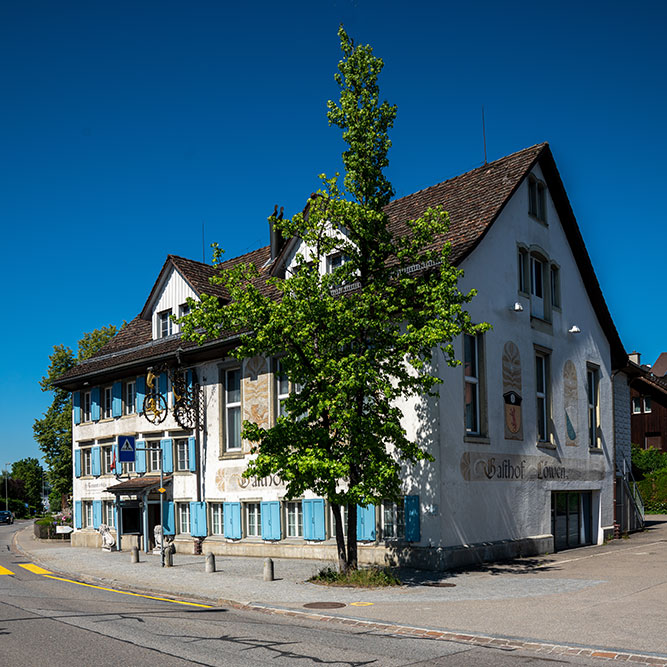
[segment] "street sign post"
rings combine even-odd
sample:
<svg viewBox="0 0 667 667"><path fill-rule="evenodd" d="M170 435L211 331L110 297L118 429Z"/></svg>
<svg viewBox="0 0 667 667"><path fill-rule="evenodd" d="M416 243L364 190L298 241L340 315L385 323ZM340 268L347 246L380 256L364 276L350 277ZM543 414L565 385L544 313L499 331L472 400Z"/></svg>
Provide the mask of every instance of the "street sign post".
<svg viewBox="0 0 667 667"><path fill-rule="evenodd" d="M119 462L135 462L136 454L136 447L135 436L118 436L118 440Z"/></svg>

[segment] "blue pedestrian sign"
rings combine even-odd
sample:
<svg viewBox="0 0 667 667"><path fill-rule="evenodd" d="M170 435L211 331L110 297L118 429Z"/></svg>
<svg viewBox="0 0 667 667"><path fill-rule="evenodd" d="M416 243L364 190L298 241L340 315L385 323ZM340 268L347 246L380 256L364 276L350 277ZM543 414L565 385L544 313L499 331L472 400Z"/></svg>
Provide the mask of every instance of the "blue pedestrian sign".
<svg viewBox="0 0 667 667"><path fill-rule="evenodd" d="M135 462L135 436L118 436L118 440L119 462Z"/></svg>

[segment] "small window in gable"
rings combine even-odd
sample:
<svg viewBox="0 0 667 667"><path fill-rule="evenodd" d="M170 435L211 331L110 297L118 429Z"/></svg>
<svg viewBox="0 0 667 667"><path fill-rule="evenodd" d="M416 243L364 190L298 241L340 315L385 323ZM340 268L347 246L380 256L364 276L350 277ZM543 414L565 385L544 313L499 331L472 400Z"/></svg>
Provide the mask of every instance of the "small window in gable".
<svg viewBox="0 0 667 667"><path fill-rule="evenodd" d="M528 183L529 189L529 214L542 222L546 222L546 187L544 183L531 176Z"/></svg>
<svg viewBox="0 0 667 667"><path fill-rule="evenodd" d="M159 338L169 337L172 333L172 322L171 317L172 311L173 310L169 309L158 313L158 329L157 333Z"/></svg>

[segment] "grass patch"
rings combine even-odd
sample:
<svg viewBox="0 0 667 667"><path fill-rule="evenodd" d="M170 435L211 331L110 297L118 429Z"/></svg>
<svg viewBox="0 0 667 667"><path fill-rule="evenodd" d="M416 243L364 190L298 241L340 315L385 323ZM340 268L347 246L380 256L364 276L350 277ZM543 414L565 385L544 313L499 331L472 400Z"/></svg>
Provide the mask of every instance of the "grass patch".
<svg viewBox="0 0 667 667"><path fill-rule="evenodd" d="M341 573L331 567L326 567L321 570L315 575L309 579L310 582L325 585L334 586L364 588L372 588L394 586L399 586L403 583L393 574L389 568L374 567L350 571L346 573Z"/></svg>

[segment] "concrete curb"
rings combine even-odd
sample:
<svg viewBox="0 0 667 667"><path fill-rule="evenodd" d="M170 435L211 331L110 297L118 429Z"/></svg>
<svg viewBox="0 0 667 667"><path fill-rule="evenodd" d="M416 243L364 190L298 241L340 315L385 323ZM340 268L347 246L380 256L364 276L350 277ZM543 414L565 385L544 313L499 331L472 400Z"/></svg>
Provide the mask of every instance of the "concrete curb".
<svg viewBox="0 0 667 667"><path fill-rule="evenodd" d="M242 603L232 600L199 596L176 596L171 593L133 585L132 592L148 595L203 604L209 604L213 607L228 607L241 611L251 611L351 626L403 636L453 642L468 645L501 649L513 651L518 650L527 651L545 655L569 655L658 667L667 667L667 655L652 653L640 653L602 647L571 644L557 644L533 639L471 633L449 630L389 623L380 620L368 619L320 613L310 610L306 611L263 604L258 602ZM94 585L102 585L123 592L119 581L59 571L20 546L17 530L12 539L12 549L54 573L73 580Z"/></svg>

